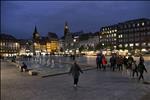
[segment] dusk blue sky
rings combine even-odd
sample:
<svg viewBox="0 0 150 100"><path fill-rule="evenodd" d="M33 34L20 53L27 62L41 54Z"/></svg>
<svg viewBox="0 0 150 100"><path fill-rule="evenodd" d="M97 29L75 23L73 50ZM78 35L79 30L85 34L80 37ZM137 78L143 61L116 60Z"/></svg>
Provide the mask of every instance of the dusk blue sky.
<svg viewBox="0 0 150 100"><path fill-rule="evenodd" d="M150 1L2 1L1 4L1 33L6 33L11 34L17 38L31 38L36 24L38 32L43 36L47 36L45 35L49 32L53 32L57 33L58 37L63 36L64 29L64 25L65 21L67 21L70 28L71 32L76 32L82 30L85 32L94 32L99 31L101 26L102 27L108 25L116 24L119 22L140 18L150 18Z"/></svg>

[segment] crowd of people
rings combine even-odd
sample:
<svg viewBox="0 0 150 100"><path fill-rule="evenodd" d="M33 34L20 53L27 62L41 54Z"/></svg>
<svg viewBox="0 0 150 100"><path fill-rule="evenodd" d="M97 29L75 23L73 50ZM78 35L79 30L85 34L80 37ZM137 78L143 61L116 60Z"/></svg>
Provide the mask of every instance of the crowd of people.
<svg viewBox="0 0 150 100"><path fill-rule="evenodd" d="M144 82L144 78L143 75L144 71L147 72L146 68L144 64L144 59L142 55L140 55L139 61L137 65L137 63L132 56L133 55L129 55L128 59L126 56L124 56L118 55L114 53L114 55L113 53L109 60L109 64L107 64L107 61L104 55L100 53L101 54L97 54L96 61L97 66L97 70L100 69L104 69L102 70L106 71L106 66L111 68L109 69L113 71L119 70L117 71L127 72L125 73L129 75L129 76L134 78L135 77L135 73L138 78L138 80L141 80L141 78Z"/></svg>

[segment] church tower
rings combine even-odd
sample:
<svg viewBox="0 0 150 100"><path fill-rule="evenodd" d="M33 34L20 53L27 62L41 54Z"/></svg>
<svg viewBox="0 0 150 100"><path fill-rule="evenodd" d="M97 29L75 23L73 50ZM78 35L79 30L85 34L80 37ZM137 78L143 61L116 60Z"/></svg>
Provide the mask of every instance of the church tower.
<svg viewBox="0 0 150 100"><path fill-rule="evenodd" d="M33 33L33 38L34 42L39 42L40 38L40 36L38 32L37 31L36 25Z"/></svg>
<svg viewBox="0 0 150 100"><path fill-rule="evenodd" d="M64 37L67 37L65 36L69 33L69 29L68 24L69 23L65 22L64 33Z"/></svg>

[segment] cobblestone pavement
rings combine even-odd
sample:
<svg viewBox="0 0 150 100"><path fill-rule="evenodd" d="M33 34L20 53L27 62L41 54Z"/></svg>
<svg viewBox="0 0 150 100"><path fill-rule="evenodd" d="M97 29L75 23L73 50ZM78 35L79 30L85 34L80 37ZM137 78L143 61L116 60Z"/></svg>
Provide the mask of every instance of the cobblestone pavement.
<svg viewBox="0 0 150 100"><path fill-rule="evenodd" d="M102 71L92 70L84 71L84 75L83 73L80 78L79 85L77 88L73 88L73 82L71 75L68 75L68 74L50 77L42 78L38 76L29 76L27 73L23 72L19 72L19 69L18 69L13 65L9 63L5 62L1 62L1 100L150 100L150 84L143 84L142 82L138 82L136 81L138 80L129 78L126 76L121 74L121 72L117 72L105 71L107 72ZM149 80L148 75L149 77L150 70L149 73L145 74L147 80L148 79Z"/></svg>

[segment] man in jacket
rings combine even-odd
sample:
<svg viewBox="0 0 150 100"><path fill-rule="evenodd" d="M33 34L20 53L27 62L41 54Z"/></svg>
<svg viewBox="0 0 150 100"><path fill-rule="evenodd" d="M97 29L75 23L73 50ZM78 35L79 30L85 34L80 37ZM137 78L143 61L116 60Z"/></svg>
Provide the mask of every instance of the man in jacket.
<svg viewBox="0 0 150 100"><path fill-rule="evenodd" d="M76 62L75 60L74 63L71 68L69 72L70 73L71 73L74 79L74 87L76 87L78 83L80 74L80 72L83 73L83 72L79 66Z"/></svg>

